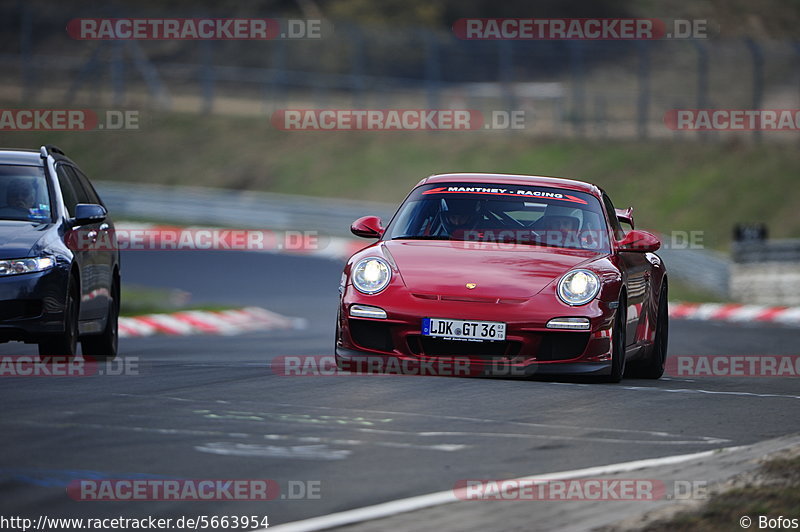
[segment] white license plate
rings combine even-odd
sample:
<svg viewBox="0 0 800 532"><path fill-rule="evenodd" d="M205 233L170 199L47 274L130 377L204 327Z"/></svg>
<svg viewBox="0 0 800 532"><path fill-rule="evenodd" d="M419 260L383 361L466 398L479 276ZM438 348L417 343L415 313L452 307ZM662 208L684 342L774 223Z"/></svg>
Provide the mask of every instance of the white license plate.
<svg viewBox="0 0 800 532"><path fill-rule="evenodd" d="M435 318L423 318L422 323L422 334L428 336L452 339L475 340L482 341L486 340L497 341L505 340L506 330L506 324L502 322L493 322L462 320L458 320Z"/></svg>

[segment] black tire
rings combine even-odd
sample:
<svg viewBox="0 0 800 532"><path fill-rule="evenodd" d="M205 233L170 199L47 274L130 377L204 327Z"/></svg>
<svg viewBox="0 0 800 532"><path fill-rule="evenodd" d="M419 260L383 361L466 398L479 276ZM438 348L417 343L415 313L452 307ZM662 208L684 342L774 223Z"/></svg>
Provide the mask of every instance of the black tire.
<svg viewBox="0 0 800 532"><path fill-rule="evenodd" d="M97 335L86 336L81 339L82 349L82 353L84 357L90 357L96 360L112 360L117 356L118 350L118 337L119 297L120 292L118 283L115 281L111 291L112 297L109 304L106 326L103 332Z"/></svg>
<svg viewBox="0 0 800 532"><path fill-rule="evenodd" d="M39 357L73 357L77 354L78 346L78 332L79 300L78 287L76 282L71 278L69 283L65 305L65 317L64 315L65 328L64 332L54 335L49 335L41 340L38 344Z"/></svg>
<svg viewBox="0 0 800 532"><path fill-rule="evenodd" d="M626 320L626 313L627 309L625 300L622 297L619 302L612 329L612 365L611 374L604 379L605 382L615 383L619 383L622 379L625 372Z"/></svg>
<svg viewBox="0 0 800 532"><path fill-rule="evenodd" d="M658 379L663 375L665 368L667 353L669 321L667 285L665 284L661 290L659 297L658 310L656 322L656 329L653 348L648 358L637 366L634 373L634 377L649 379Z"/></svg>

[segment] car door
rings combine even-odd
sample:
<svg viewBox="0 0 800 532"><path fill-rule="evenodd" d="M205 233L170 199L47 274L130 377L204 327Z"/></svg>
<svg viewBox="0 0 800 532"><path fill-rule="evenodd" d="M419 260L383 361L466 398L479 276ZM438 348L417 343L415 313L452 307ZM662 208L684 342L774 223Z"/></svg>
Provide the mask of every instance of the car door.
<svg viewBox="0 0 800 532"><path fill-rule="evenodd" d="M643 329L648 301L651 265L647 258L645 253L635 252L619 252L619 258L625 271L627 294L627 309L626 342L630 346L643 338L637 338L637 332ZM604 203L614 239L618 241L625 237L625 232L616 216L615 209L609 196L604 193L603 198Z"/></svg>
<svg viewBox="0 0 800 532"><path fill-rule="evenodd" d="M74 241L79 249L75 250L81 271L81 290L80 321L93 320L104 317L107 301L103 299L102 294L101 274L99 272L96 255L92 249L96 241L100 223L92 223L72 228L79 235ZM88 194L81 184L74 168L66 163L59 163L59 179L63 194L66 185L69 189L71 194L75 199L75 204L93 203ZM67 209L71 217L74 217L74 205L71 211L68 205Z"/></svg>
<svg viewBox="0 0 800 532"><path fill-rule="evenodd" d="M88 288L90 284L89 275L89 266L88 262L90 257L85 241L78 232L78 238L74 234L65 239L73 255L73 259L77 266L80 282L81 292L79 296L82 302L89 292ZM66 163L60 162L56 164L56 174L64 205L69 218L74 218L76 206L80 201L73 179ZM84 319L87 314L85 307L81 303L79 319ZM70 229L70 234L83 229L79 227Z"/></svg>
<svg viewBox="0 0 800 532"><path fill-rule="evenodd" d="M98 245L91 250L92 257L90 261L93 267L97 289L95 297L102 316L106 316L108 307L113 296L112 290L113 280L113 271L117 261L116 241L113 237L114 229L112 219L108 217L104 220L96 224L97 238ZM70 167L75 173L78 180L87 197L87 203L103 205L102 201L85 174L78 167Z"/></svg>

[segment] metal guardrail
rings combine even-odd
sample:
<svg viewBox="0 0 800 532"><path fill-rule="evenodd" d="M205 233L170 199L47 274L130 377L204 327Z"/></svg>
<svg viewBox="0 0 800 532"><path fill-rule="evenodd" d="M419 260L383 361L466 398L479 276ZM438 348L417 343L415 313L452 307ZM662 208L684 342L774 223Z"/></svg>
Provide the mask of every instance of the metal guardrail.
<svg viewBox="0 0 800 532"><path fill-rule="evenodd" d="M95 182L96 188L115 218L144 219L175 223L281 230L315 231L332 236L352 236L349 229L353 220L366 215L378 215L387 223L397 206L386 203L353 201L250 191L239 191L201 187L172 186L107 182Z"/></svg>
<svg viewBox="0 0 800 532"><path fill-rule="evenodd" d="M670 275L688 283L702 288L714 294L724 297L729 295L731 261L724 254L711 250L664 248L657 252L662 258ZM666 238L661 239L665 242L670 241Z"/></svg>
<svg viewBox="0 0 800 532"><path fill-rule="evenodd" d="M772 262L793 262L800 263L800 239L776 239L772 240L748 241L734 242L732 246L732 257L734 262L739 263Z"/></svg>
<svg viewBox="0 0 800 532"><path fill-rule="evenodd" d="M250 191L237 191L211 188L106 182L95 182L96 186L104 201L116 218L145 219L172 223L280 230L315 231L330 236L352 236L349 229L353 220L366 215L378 215L387 223L397 207L387 203L355 201ZM721 253L706 250L665 248L659 251L671 275L719 295L727 296L729 290L730 260Z"/></svg>

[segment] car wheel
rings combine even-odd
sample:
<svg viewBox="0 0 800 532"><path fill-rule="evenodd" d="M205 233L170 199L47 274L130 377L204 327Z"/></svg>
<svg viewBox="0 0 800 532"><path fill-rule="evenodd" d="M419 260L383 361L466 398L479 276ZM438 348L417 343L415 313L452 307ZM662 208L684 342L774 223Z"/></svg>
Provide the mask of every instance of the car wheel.
<svg viewBox="0 0 800 532"><path fill-rule="evenodd" d="M67 298L65 303L64 320L65 325L64 332L56 335L49 336L38 343L38 351L40 356L74 357L77 353L78 335L78 319L79 301L76 283L71 281L68 290Z"/></svg>
<svg viewBox="0 0 800 532"><path fill-rule="evenodd" d="M640 366L636 368L635 377L650 379L658 379L663 375L665 367L667 352L669 319L667 289L666 284L662 289L660 293L655 335L653 347L649 356Z"/></svg>
<svg viewBox="0 0 800 532"><path fill-rule="evenodd" d="M117 356L118 348L118 331L119 301L119 288L116 282L112 288L112 298L109 305L106 326L102 334L87 336L81 339L83 357L89 356L97 360L109 360L113 359Z"/></svg>
<svg viewBox="0 0 800 532"><path fill-rule="evenodd" d="M626 312L627 308L624 300L622 297L619 302L612 329L612 365L611 374L606 377L605 382L617 383L622 380L625 370L625 352L626 340L625 336L626 326Z"/></svg>

